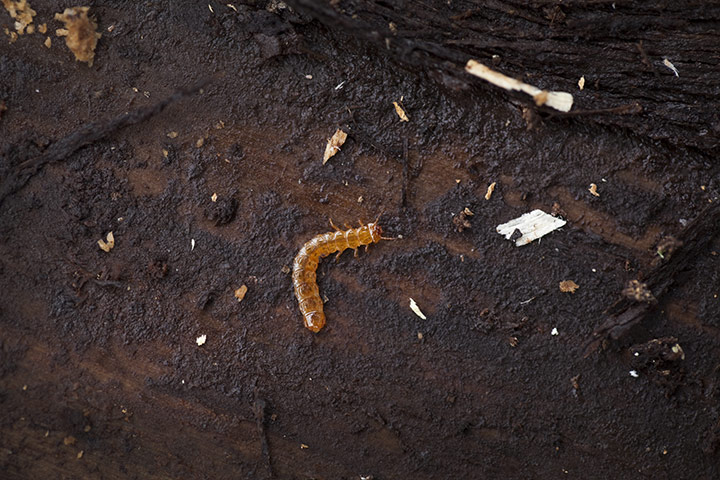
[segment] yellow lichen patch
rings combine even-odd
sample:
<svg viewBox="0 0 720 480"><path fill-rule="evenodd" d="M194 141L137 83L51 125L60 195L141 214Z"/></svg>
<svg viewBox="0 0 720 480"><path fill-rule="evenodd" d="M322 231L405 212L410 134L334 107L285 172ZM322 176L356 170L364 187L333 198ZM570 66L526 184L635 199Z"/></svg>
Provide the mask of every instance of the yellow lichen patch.
<svg viewBox="0 0 720 480"><path fill-rule="evenodd" d="M12 1L14 0L2 0L3 5L10 15L15 21L15 28L18 34L22 35L27 27L33 23L33 17L37 14L30 6L26 0ZM34 29L28 31L28 33L33 33Z"/></svg>
<svg viewBox="0 0 720 480"><path fill-rule="evenodd" d="M97 23L86 15L90 7L75 7L66 9L62 14L56 14L55 19L64 23L66 29L59 29L55 32L59 36L66 36L66 44L73 53L77 61L85 62L92 66L94 58L97 41L101 36L97 31Z"/></svg>

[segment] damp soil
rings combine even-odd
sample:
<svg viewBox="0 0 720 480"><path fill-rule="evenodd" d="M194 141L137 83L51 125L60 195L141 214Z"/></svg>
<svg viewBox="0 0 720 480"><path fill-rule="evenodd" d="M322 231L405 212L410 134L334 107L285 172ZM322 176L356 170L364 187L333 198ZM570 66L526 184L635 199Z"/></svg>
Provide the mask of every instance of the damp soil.
<svg viewBox="0 0 720 480"><path fill-rule="evenodd" d="M38 32L0 45L0 169L3 196L0 200L0 465L4 478L418 478L717 478L720 471L720 242L717 210L720 170L711 137L692 138L691 129L715 131L701 119L678 128L657 109L645 119L654 125L639 132L627 117L559 116L466 77L463 83L427 62L412 62L300 2L205 3L160 1L92 3L101 33L93 67L77 62L57 37L48 50ZM370 222L379 215L385 234L398 239L321 262L317 276L328 324L318 335L304 328L289 276L293 258L303 244L335 223ZM627 283L635 279L651 287L659 270L664 282L641 316L616 336L598 337L599 327L613 319ZM495 227L536 208L564 217L566 226L520 248L496 233ZM338 154L322 165L325 143L338 127L350 134ZM55 30L53 2L35 0L36 20ZM463 4L428 10L445 19L469 10ZM687 24L650 26L681 38ZM105 253L97 244L113 231L115 248ZM401 100L410 121L401 123L392 105ZM549 87L576 92L580 72L565 84ZM657 255L672 236L679 253ZM659 83L677 78L648 70L643 73ZM352 5L335 9L347 21L354 19ZM558 288L567 279L580 286L573 294ZM610 6L597 5L595 15L611 15ZM233 293L244 284L248 292L240 302ZM0 11L1 24L12 28L10 16ZM495 15L514 15L493 2ZM427 319L409 309L412 297ZM487 186L498 185L486 201Z"/></svg>

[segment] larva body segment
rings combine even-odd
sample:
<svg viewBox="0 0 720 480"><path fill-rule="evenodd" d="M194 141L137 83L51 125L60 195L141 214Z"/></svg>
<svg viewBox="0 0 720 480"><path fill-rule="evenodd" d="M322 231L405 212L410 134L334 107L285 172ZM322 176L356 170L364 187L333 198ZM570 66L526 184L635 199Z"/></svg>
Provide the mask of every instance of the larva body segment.
<svg viewBox="0 0 720 480"><path fill-rule="evenodd" d="M354 250L357 257L357 248L363 245L367 248L370 244L379 242L382 238L382 228L375 222L355 228L349 228L344 231L339 229L330 221L335 231L318 235L303 245L294 260L292 275L292 280L296 297L303 317L306 328L316 333L320 331L325 324L325 316L323 310L323 304L316 281L316 271L320 259L336 252L340 255L344 250L350 248Z"/></svg>

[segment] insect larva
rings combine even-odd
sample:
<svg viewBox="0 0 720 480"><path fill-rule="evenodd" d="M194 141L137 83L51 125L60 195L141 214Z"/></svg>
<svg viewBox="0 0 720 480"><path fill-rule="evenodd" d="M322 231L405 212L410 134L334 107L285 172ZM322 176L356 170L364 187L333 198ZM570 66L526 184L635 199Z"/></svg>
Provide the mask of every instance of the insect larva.
<svg viewBox="0 0 720 480"><path fill-rule="evenodd" d="M376 221L356 228L351 228L346 225L347 230L342 231L330 220L331 225L336 231L318 235L303 245L294 260L292 278L295 293L304 321L305 327L316 333L320 331L325 324L325 317L316 279L316 271L320 259L336 252L338 258L346 248L354 249L356 257L358 247L365 245L367 251L371 243L377 243L381 240L395 240L391 238L382 237L382 230Z"/></svg>

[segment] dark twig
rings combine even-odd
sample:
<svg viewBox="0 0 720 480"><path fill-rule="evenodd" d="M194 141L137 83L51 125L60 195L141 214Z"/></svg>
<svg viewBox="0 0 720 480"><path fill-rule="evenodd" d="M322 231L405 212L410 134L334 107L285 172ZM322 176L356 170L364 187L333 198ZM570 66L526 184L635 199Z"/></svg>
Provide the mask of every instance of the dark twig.
<svg viewBox="0 0 720 480"><path fill-rule="evenodd" d="M261 447L261 453L264 460L266 468L270 477L274 477L274 473L272 467L269 446L266 429L266 413L267 405L266 401L258 397L256 391L256 398L253 406Z"/></svg>
<svg viewBox="0 0 720 480"><path fill-rule="evenodd" d="M677 275L688 267L703 251L716 235L720 234L720 201L716 200L702 211L699 215L678 234L677 238L682 244L670 257L658 263L642 280L654 297L660 302L662 296L668 292L669 288L677 279ZM603 323L595 329L585 349L585 358L596 351L601 344L608 339L617 340L629 332L632 327L640 323L650 311L654 310L657 303L653 302L639 302L624 296L607 310L608 315Z"/></svg>

